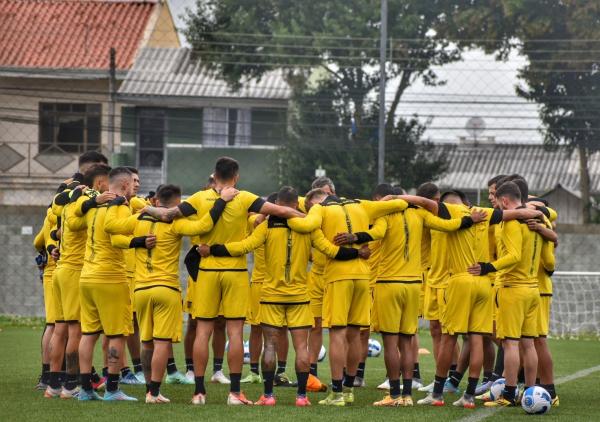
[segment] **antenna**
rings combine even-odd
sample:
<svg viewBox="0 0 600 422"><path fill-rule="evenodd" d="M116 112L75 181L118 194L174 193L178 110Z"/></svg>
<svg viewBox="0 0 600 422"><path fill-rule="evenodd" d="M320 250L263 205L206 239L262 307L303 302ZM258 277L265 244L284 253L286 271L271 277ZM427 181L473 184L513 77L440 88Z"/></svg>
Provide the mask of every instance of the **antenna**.
<svg viewBox="0 0 600 422"><path fill-rule="evenodd" d="M484 119L478 116L470 117L465 126L466 131L473 139L476 142L479 135L480 135L486 130L486 125Z"/></svg>

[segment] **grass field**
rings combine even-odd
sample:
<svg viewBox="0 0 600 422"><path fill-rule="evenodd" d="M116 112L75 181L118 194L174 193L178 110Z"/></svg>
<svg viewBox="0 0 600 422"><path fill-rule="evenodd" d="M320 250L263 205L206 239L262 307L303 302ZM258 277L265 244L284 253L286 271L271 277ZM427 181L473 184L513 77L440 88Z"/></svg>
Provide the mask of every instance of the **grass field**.
<svg viewBox="0 0 600 422"><path fill-rule="evenodd" d="M381 398L383 394L375 389L385 376L383 357L368 358L366 376L367 388L355 389L356 403L352 408L323 408L316 403L325 394L313 394L309 396L314 405L306 410L294 408L295 389L280 388L276 390L278 405L274 408L233 408L225 405L227 386L208 384L208 404L203 407L194 407L188 404L194 387L188 386L163 386L162 392L173 401L170 405L151 407L142 403L79 403L75 401L48 400L43 398L42 393L33 389L40 371L39 346L41 327L30 320L27 326L5 319L0 319L0 421L25 420L75 420L79 421L120 420L150 421L169 420L183 421L204 418L208 420L292 420L311 420L323 418L345 420L434 420L442 421L459 420L470 416L474 421L483 416L488 420L516 420L537 418L525 414L520 408L491 413L479 407L474 411L453 408L450 403L456 397L448 394L445 408L422 407L386 409L374 408L370 403ZM555 369L557 380L579 371L598 366L591 374L557 385L557 391L561 399L561 406L551 410L550 414L539 417L545 420L600 420L600 402L597 395L600 383L600 345L597 340L550 340L555 362ZM429 383L433 374L433 360L431 355L422 355L420 359L424 380ZM126 392L142 400L144 395L143 386L123 386ZM262 386L253 385L244 388L248 397L255 400L260 396ZM319 367L321 378L329 382L328 365L324 361ZM176 345L176 358L180 369L184 369L181 345ZM420 336L424 348L431 349L428 333L423 332ZM425 394L416 392L415 399L421 398ZM293 369L293 363L288 363L288 368Z"/></svg>

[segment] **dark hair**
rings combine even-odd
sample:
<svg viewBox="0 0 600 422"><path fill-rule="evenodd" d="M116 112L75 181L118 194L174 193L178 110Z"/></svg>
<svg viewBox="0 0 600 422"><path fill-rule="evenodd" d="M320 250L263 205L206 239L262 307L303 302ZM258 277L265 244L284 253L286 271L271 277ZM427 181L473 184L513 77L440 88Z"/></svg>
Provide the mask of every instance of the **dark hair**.
<svg viewBox="0 0 600 422"><path fill-rule="evenodd" d="M433 199L434 197L440 193L440 191L437 185L431 182L427 182L422 184L418 187L416 191L416 195L422 197L429 199Z"/></svg>
<svg viewBox="0 0 600 422"><path fill-rule="evenodd" d="M109 176L110 181L112 181L122 176L123 175L127 175L131 177L132 175L131 171L126 167L115 167L110 171Z"/></svg>
<svg viewBox="0 0 600 422"><path fill-rule="evenodd" d="M441 195L440 201L443 202L448 196L453 195L458 196L463 204L470 206L470 202L467 197L465 193L459 190L453 190L445 192Z"/></svg>
<svg viewBox="0 0 600 422"><path fill-rule="evenodd" d="M286 186L281 187L281 188L277 194L277 201L286 204L290 204L294 202L298 201L298 192L293 187L287 186Z"/></svg>
<svg viewBox="0 0 600 422"><path fill-rule="evenodd" d="M516 178L512 180L512 183L516 184L520 191L522 201L526 201L528 197L529 192L528 191L528 185L525 179L521 178Z"/></svg>
<svg viewBox="0 0 600 422"><path fill-rule="evenodd" d="M318 177L314 180L313 181L311 185L311 189L324 188L322 187L329 186L333 193L334 191L335 193L335 186L332 180L328 177L324 176L319 176L321 177Z"/></svg>
<svg viewBox="0 0 600 422"><path fill-rule="evenodd" d="M266 201L270 203L274 203L277 201L278 193L279 192L273 192L267 196Z"/></svg>
<svg viewBox="0 0 600 422"><path fill-rule="evenodd" d="M511 181L505 181L501 186L497 188L496 193L496 197L499 198L507 196L515 200L521 201L521 192L518 185Z"/></svg>
<svg viewBox="0 0 600 422"><path fill-rule="evenodd" d="M126 167L130 172L134 174L139 175L139 172L137 168L130 166L126 166Z"/></svg>
<svg viewBox="0 0 600 422"><path fill-rule="evenodd" d="M176 185L170 184L164 184L159 187L156 193L156 198L162 203L167 203L176 197L181 197L182 192L180 187Z"/></svg>
<svg viewBox="0 0 600 422"><path fill-rule="evenodd" d="M111 168L105 164L97 163L91 166L85 173L83 179L83 184L89 187L92 187L96 178L100 176L108 176L111 171Z"/></svg>
<svg viewBox="0 0 600 422"><path fill-rule="evenodd" d="M239 172L239 166L238 162L234 159L229 157L220 157L216 162L214 176L219 179L219 180L226 181L233 179Z"/></svg>
<svg viewBox="0 0 600 422"><path fill-rule="evenodd" d="M487 185L489 187L493 185L498 185L498 181L508 176L504 175L497 175L488 180Z"/></svg>
<svg viewBox="0 0 600 422"><path fill-rule="evenodd" d="M394 189L392 185L388 183L383 183L376 186L372 194L372 198L374 199L378 197L382 198L388 195L393 195L394 193Z"/></svg>
<svg viewBox="0 0 600 422"><path fill-rule="evenodd" d="M305 199L306 202L312 202L313 198L317 196L328 196L326 195L328 194L321 189L317 188L311 190L306 194Z"/></svg>
<svg viewBox="0 0 600 422"><path fill-rule="evenodd" d="M80 166L84 164L93 163L100 163L108 165L108 161L107 157L100 153L95 151L88 151L79 156L78 164Z"/></svg>

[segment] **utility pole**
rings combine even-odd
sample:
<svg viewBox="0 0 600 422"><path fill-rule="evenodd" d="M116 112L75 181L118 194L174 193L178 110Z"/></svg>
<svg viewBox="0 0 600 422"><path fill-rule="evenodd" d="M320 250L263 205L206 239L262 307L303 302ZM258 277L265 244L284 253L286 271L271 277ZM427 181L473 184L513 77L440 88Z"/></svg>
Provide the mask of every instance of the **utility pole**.
<svg viewBox="0 0 600 422"><path fill-rule="evenodd" d="M386 76L385 66L386 64L386 50L387 32L388 10L388 4L387 0L381 0L381 17L380 40L380 75L379 98L379 131L378 154L378 183L383 183L385 178L384 170L385 166L385 98Z"/></svg>
<svg viewBox="0 0 600 422"><path fill-rule="evenodd" d="M109 92L108 115L108 150L111 157L115 150L115 141L114 143L115 135L115 114L116 110L115 103L116 81L116 50L111 47L109 55Z"/></svg>

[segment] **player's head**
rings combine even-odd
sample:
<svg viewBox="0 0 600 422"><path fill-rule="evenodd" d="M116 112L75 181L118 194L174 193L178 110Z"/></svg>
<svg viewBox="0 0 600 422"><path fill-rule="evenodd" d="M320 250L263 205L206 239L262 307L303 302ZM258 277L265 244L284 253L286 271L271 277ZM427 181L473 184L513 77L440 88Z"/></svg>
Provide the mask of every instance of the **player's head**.
<svg viewBox="0 0 600 422"><path fill-rule="evenodd" d="M440 201L441 193L437 185L431 182L427 182L422 184L417 188L416 195L422 197L435 201Z"/></svg>
<svg viewBox="0 0 600 422"><path fill-rule="evenodd" d="M319 204L327 198L328 194L324 190L317 188L318 189L313 189L306 194L305 199L305 207L307 211L315 204Z"/></svg>
<svg viewBox="0 0 600 422"><path fill-rule="evenodd" d="M322 176L317 178L313 181L311 185L311 189L320 189L324 191L328 195L334 195L336 194L334 182L330 178L325 176Z"/></svg>
<svg viewBox="0 0 600 422"><path fill-rule="evenodd" d="M237 182L239 178L239 163L235 159L228 157L220 157L217 161L215 166L215 170L213 174L216 182L228 185L234 186Z"/></svg>
<svg viewBox="0 0 600 422"><path fill-rule="evenodd" d="M109 175L109 179L110 191L120 195L124 196L129 199L133 196L133 179L131 171L126 167L116 167L111 170Z"/></svg>
<svg viewBox="0 0 600 422"><path fill-rule="evenodd" d="M383 197L394 194L394 189L392 185L388 183L383 183L376 186L372 194L372 198L374 201L378 201L382 199Z"/></svg>
<svg viewBox="0 0 600 422"><path fill-rule="evenodd" d="M296 209L298 206L298 192L293 188L289 186L283 186L277 194L277 198L276 203L278 205L285 206Z"/></svg>
<svg viewBox="0 0 600 422"><path fill-rule="evenodd" d="M157 190L155 197L156 197L156 206L170 208L178 205L181 201L181 189L179 186L171 184L165 184L160 186Z"/></svg>
<svg viewBox="0 0 600 422"><path fill-rule="evenodd" d="M140 187L140 183L139 172L137 168L129 166L127 166L127 169L132 173L133 183L133 196L137 195Z"/></svg>
<svg viewBox="0 0 600 422"><path fill-rule="evenodd" d="M212 174L208 177L207 181L206 186L205 184L204 190L214 189L216 187L216 183L215 179L214 174Z"/></svg>
<svg viewBox="0 0 600 422"><path fill-rule="evenodd" d="M497 206L495 193L497 188L498 182L506 177L505 175L497 175L488 180L487 184L488 188L488 199L493 207L496 208Z"/></svg>
<svg viewBox="0 0 600 422"><path fill-rule="evenodd" d="M79 156L78 164L79 168L79 172L83 174L88 170L91 165L96 164L103 164L108 165L108 161L107 157L100 153L95 151L88 151Z"/></svg>
<svg viewBox="0 0 600 422"><path fill-rule="evenodd" d="M496 196L497 202L500 208L504 210L507 209L515 209L521 205L521 192L518 185L512 181L508 181L503 183L497 188L496 192Z"/></svg>
<svg viewBox="0 0 600 422"><path fill-rule="evenodd" d="M528 185L527 181L523 178L518 177L510 181L515 184L516 184L520 191L522 204L526 202L528 197L529 197Z"/></svg>
<svg viewBox="0 0 600 422"><path fill-rule="evenodd" d="M109 175L111 168L104 164L99 164L97 163L90 165L84 174L84 178L83 183L87 186L102 193L109 189Z"/></svg>
<svg viewBox="0 0 600 422"><path fill-rule="evenodd" d="M470 206L470 203L463 191L457 190L452 190L446 192L441 195L440 200L442 202L452 204Z"/></svg>
<svg viewBox="0 0 600 422"><path fill-rule="evenodd" d="M266 200L267 202L275 204L277 200L278 194L278 192L273 192L267 196Z"/></svg>

